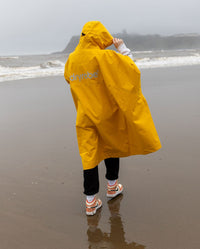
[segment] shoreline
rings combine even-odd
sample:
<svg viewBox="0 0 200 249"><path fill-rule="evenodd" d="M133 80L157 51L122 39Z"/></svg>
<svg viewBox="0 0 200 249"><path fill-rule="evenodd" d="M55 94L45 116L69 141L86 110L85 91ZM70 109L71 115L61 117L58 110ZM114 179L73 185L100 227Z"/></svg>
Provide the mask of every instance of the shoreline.
<svg viewBox="0 0 200 249"><path fill-rule="evenodd" d="M158 67L144 68L139 68L140 71L147 70L165 70L170 69L168 70L175 68L173 69L184 68L199 67L200 69L200 64L197 64L193 65L188 65L172 66L162 66ZM64 79L64 71L62 76L62 74L58 75L53 75L33 77L27 78L23 78L10 80L0 81L0 84L7 83L15 82L18 81L18 82L22 80L22 81L27 80L32 80L36 79L35 80L39 79L52 78L56 77L61 78L63 77ZM136 64L137 66L137 63Z"/></svg>

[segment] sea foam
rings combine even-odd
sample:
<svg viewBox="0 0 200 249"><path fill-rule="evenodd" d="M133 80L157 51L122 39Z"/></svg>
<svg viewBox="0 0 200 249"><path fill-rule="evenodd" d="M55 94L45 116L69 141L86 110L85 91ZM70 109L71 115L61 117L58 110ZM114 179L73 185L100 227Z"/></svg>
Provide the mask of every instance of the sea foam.
<svg viewBox="0 0 200 249"><path fill-rule="evenodd" d="M135 62L139 68L143 69L144 68L152 68L169 67L173 67L191 65L199 65L200 63L200 54L198 54L194 56L187 56L173 57L169 57L151 58L144 58L136 60Z"/></svg>

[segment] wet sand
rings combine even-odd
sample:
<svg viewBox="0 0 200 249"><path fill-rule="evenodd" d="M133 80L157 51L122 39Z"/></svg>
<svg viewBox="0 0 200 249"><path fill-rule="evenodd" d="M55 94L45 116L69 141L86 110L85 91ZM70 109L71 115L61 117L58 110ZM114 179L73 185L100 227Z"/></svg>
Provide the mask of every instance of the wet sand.
<svg viewBox="0 0 200 249"><path fill-rule="evenodd" d="M199 80L200 76L200 66L142 70L142 86L143 92L149 104L163 147L159 152L146 156L135 156L121 159L120 180L125 188L124 195L108 203L105 194L105 169L102 162L99 167L101 184L99 196L103 202L103 207L95 217L86 217L85 212L82 184L82 168L77 146L75 128L75 120L76 114L69 88L62 77L56 77L5 82L0 84L0 205L0 237L1 249L71 249L84 248L175 249L200 249L199 233L200 229L200 201L199 192L200 158L199 154L200 140L200 100L199 96L200 88Z"/></svg>

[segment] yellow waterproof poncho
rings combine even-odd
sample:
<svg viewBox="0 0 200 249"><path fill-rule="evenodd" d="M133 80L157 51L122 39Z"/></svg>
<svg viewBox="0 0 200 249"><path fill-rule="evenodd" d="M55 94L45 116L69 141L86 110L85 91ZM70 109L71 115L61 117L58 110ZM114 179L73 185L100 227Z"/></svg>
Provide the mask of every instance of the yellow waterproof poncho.
<svg viewBox="0 0 200 249"><path fill-rule="evenodd" d="M162 148L146 101L141 91L140 78L140 71L132 60L127 56L122 55L112 50L103 50L112 44L113 38L104 26L99 21L93 21L85 24L83 28L79 43L74 52L70 54L65 66L65 70L64 74L65 78L70 85L72 95L77 111L76 127L79 150L84 170L93 168L97 165L104 159L112 157L124 157L139 154L148 154Z"/></svg>

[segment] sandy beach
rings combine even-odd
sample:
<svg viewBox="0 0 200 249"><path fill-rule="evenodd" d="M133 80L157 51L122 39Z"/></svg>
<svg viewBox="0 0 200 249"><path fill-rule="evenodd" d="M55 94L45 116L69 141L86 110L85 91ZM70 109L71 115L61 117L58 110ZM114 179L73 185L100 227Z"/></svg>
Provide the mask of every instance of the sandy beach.
<svg viewBox="0 0 200 249"><path fill-rule="evenodd" d="M180 67L141 70L142 76L142 90L147 100L163 147L159 152L145 156L134 156L121 159L120 181L125 187L124 195L108 203L105 194L106 181L104 177L105 168L102 162L99 167L101 184L99 195L103 202L103 207L95 217L86 217L82 181L82 167L77 145L75 124L76 114L69 87L63 77L52 77L5 82L0 83L0 218L1 222L0 231L0 249L84 249L88 248L143 249L200 249L199 233L200 229L200 199L199 195L200 155L199 151L200 143L200 100L199 96L200 90L200 66L190 66Z"/></svg>

